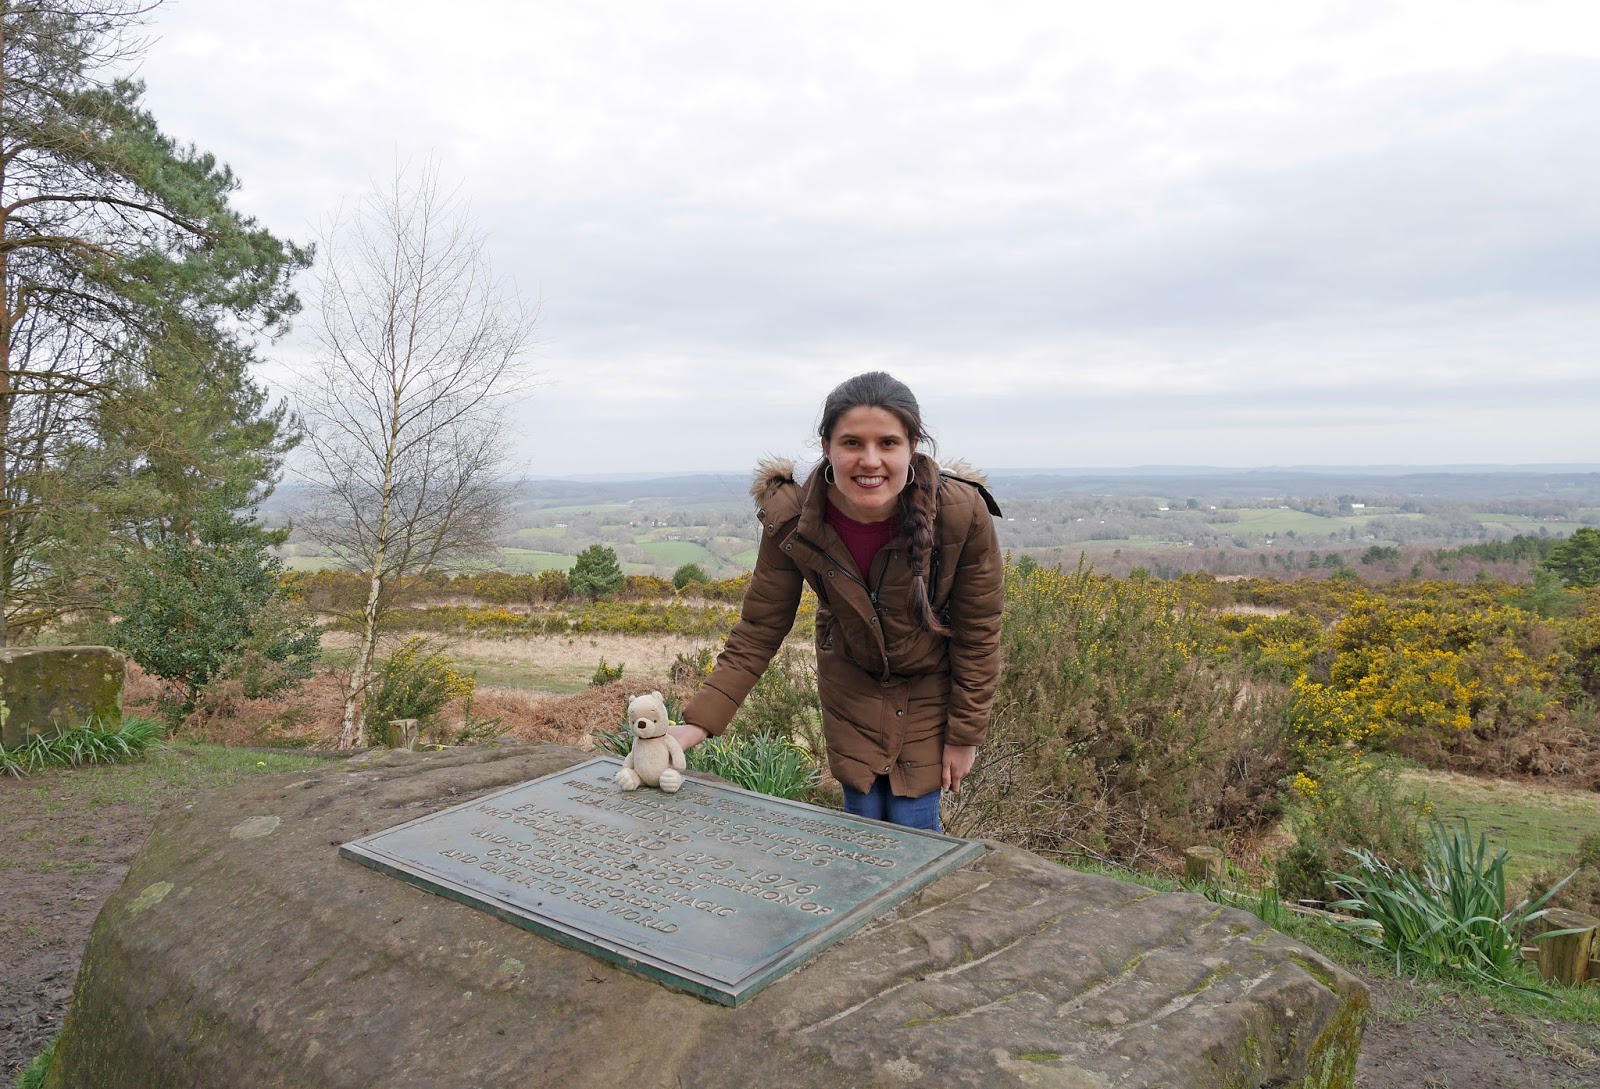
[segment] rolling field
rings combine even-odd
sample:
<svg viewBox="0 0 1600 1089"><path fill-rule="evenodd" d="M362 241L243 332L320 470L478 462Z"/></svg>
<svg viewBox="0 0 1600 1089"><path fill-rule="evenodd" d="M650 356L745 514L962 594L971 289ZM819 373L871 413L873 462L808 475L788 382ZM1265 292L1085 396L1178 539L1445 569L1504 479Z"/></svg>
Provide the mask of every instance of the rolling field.
<svg viewBox="0 0 1600 1089"><path fill-rule="evenodd" d="M1600 795L1521 782L1476 778L1453 773L1418 769L1405 772L1401 779L1407 787L1423 794L1432 806L1434 818L1454 824L1467 820L1475 840L1479 832L1487 836L1492 848L1504 845L1510 852L1506 870L1511 885L1522 889L1534 874L1561 871L1585 834L1600 834Z"/></svg>
<svg viewBox="0 0 1600 1089"><path fill-rule="evenodd" d="M657 540L638 543L638 547L653 557L658 565L664 565L675 570L684 564L695 563L708 573L714 572L723 566L722 562L701 543L690 541Z"/></svg>

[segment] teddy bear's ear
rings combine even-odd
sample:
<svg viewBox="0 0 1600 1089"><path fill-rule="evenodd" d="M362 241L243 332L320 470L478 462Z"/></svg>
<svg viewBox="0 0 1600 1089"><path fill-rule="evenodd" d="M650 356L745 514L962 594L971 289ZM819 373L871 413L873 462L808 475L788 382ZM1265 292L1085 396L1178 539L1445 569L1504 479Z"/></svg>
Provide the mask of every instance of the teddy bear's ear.
<svg viewBox="0 0 1600 1089"><path fill-rule="evenodd" d="M659 691L653 691L649 694L658 700L664 700L663 694Z"/></svg>

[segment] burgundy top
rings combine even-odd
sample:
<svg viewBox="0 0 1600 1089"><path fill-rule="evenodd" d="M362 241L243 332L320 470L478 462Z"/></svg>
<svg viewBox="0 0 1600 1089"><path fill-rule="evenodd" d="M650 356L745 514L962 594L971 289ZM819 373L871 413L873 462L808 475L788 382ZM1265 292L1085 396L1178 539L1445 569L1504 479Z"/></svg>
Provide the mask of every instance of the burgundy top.
<svg viewBox="0 0 1600 1089"><path fill-rule="evenodd" d="M878 553L886 543L901 531L902 521L898 514L881 522L863 523L852 520L839 511L832 503L826 506L825 520L834 528L855 561L859 574L864 581L870 577L872 563Z"/></svg>

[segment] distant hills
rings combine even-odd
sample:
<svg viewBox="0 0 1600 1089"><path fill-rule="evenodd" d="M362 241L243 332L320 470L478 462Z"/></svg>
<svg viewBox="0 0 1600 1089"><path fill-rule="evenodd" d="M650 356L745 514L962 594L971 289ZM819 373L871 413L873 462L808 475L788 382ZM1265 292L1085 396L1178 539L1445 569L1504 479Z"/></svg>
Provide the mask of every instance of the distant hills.
<svg viewBox="0 0 1600 1089"><path fill-rule="evenodd" d="M1122 468L1002 468L987 471L991 489L999 498L1040 499L1089 495L1247 501L1344 495L1357 501L1412 498L1467 502L1539 499L1600 506L1600 463L1551 465L1311 466L1240 468L1193 466L1141 466ZM516 506L525 509L645 502L653 506L693 507L748 504L749 469L723 472L604 474L563 477L527 477L516 485ZM299 487L285 484L262 509L269 518L299 507Z"/></svg>

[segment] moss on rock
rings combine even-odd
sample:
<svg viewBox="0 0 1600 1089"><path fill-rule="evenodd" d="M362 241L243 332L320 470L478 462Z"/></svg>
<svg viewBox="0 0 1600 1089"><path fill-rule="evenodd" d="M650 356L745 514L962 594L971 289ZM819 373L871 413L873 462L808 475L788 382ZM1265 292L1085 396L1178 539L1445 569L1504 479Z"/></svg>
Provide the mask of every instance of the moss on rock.
<svg viewBox="0 0 1600 1089"><path fill-rule="evenodd" d="M49 737L93 722L120 723L122 713L124 658L110 647L78 646L47 648L0 648L0 747L18 748L37 736Z"/></svg>

